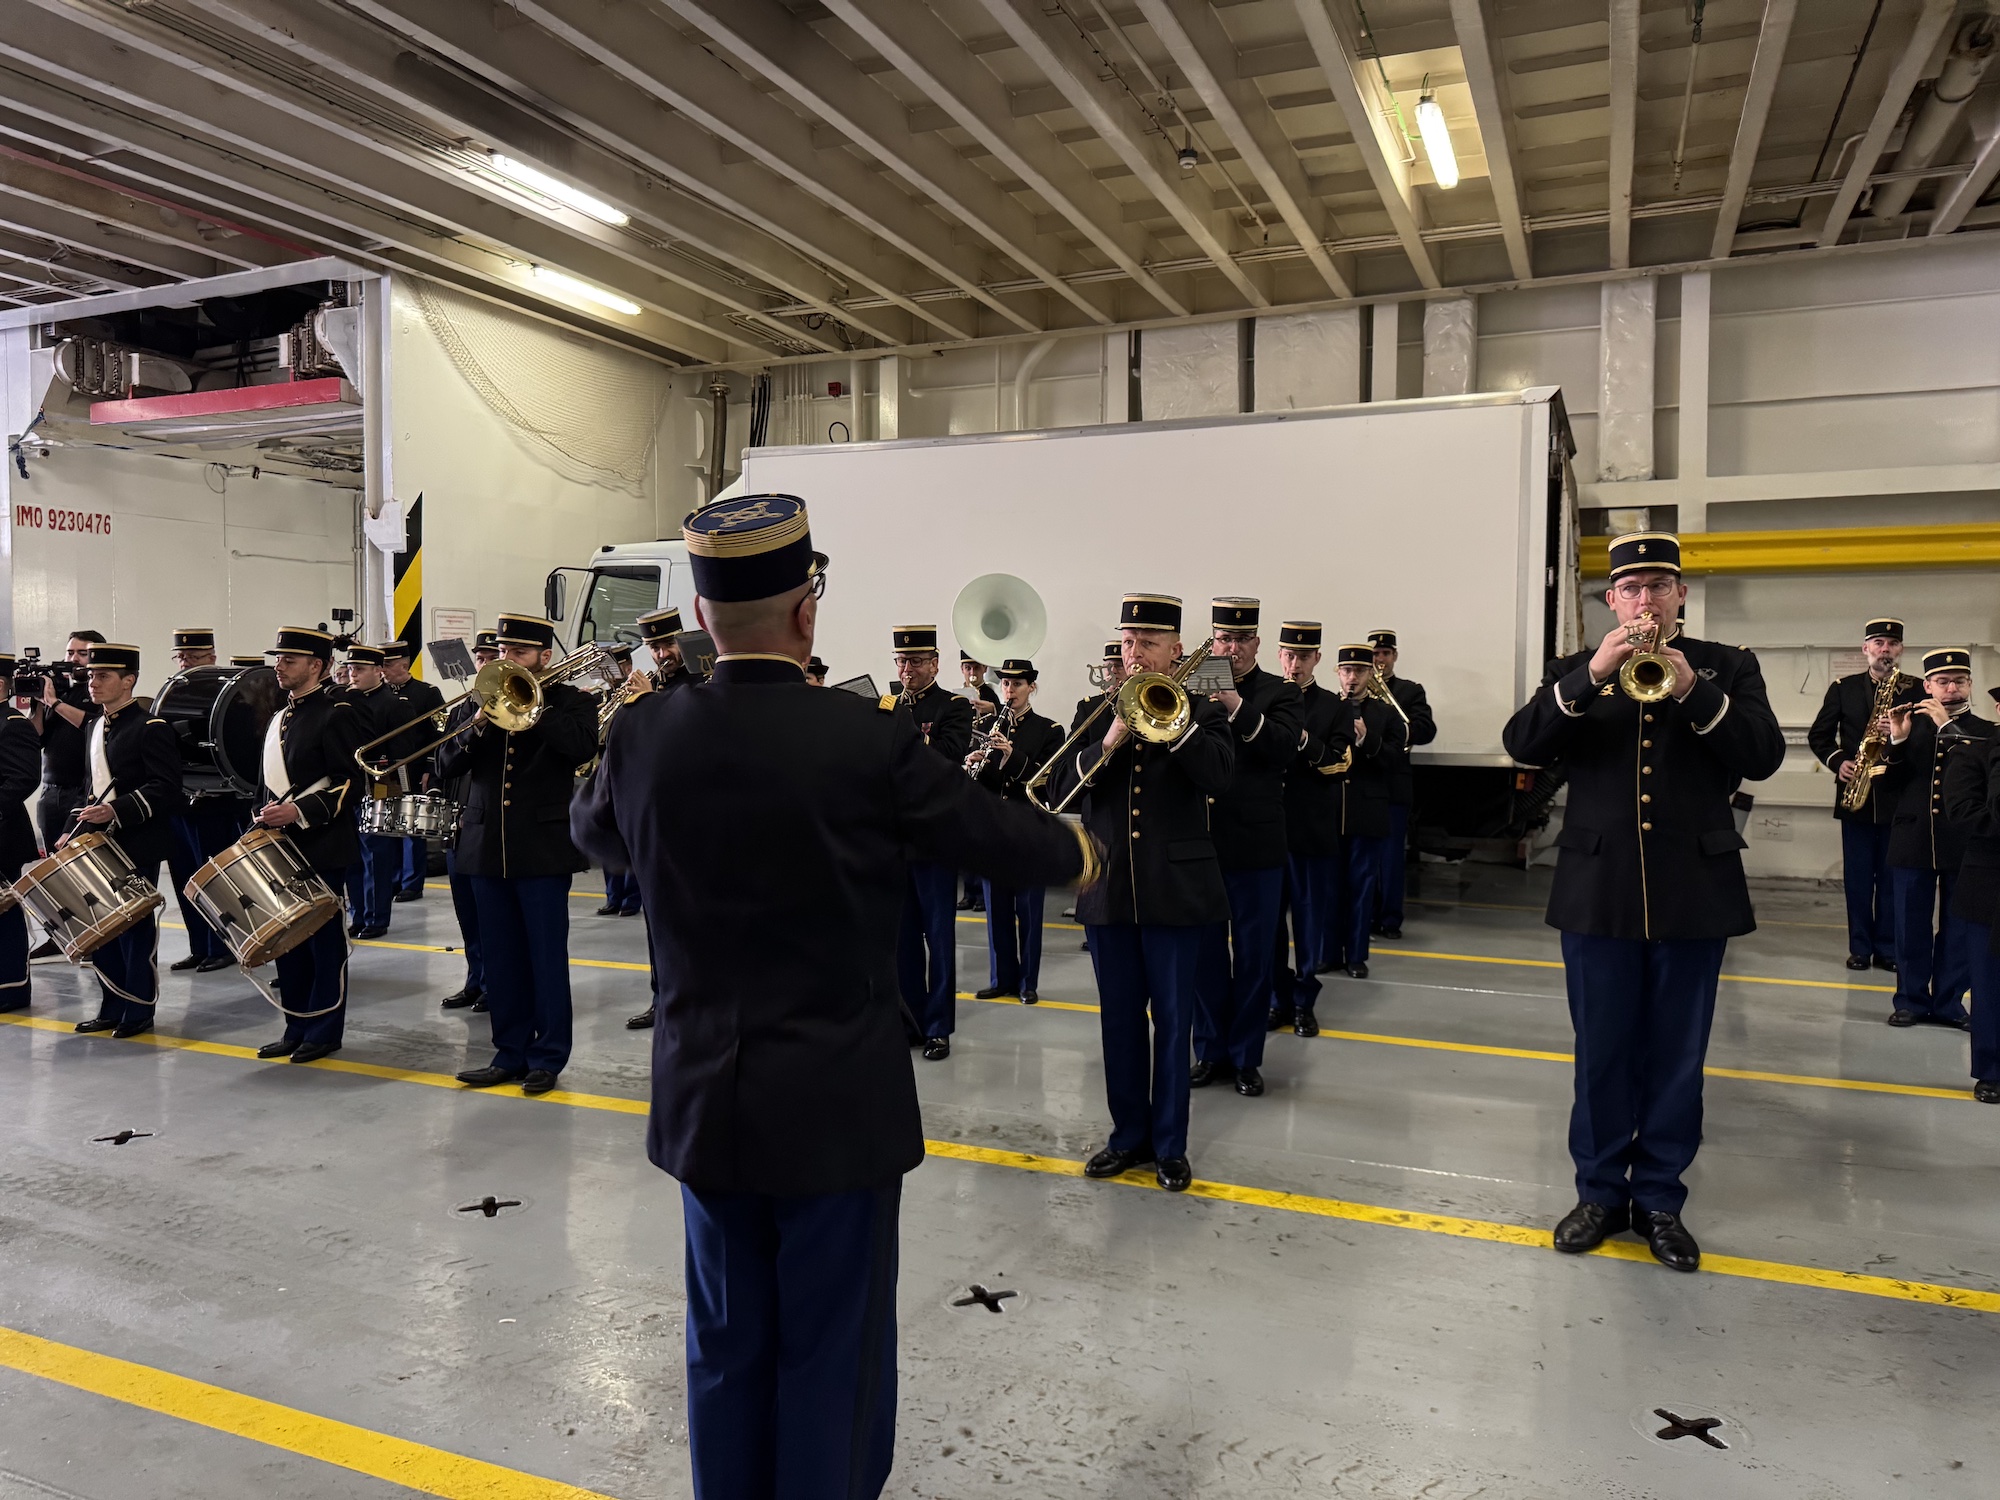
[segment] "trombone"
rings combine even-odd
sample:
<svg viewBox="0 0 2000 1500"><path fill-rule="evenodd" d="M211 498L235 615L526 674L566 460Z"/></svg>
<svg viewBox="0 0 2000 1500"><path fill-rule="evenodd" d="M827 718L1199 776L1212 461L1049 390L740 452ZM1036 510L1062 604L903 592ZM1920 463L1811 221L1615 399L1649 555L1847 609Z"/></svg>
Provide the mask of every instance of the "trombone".
<svg viewBox="0 0 2000 1500"><path fill-rule="evenodd" d="M1088 789L1103 762L1082 777L1054 806L1047 804L1040 795L1058 764L1074 753L1107 709L1114 711L1137 739L1150 743L1167 743L1179 738L1191 724L1194 710L1184 682L1209 655L1210 645L1204 641L1169 672L1140 672L1128 677L1115 694L1099 704L1029 780L1025 788L1028 799L1041 810L1059 814L1067 811L1075 798Z"/></svg>
<svg viewBox="0 0 2000 1500"><path fill-rule="evenodd" d="M608 652L594 642L580 647L540 674L504 658L486 664L458 696L356 748L353 758L361 770L377 780L418 760L464 732L470 721L451 730L446 727L452 711L467 701L476 702L479 714L503 732L516 733L535 726L544 708L544 687L595 672L608 683L617 669ZM380 765L369 762L368 754L428 722L441 733L417 749Z"/></svg>

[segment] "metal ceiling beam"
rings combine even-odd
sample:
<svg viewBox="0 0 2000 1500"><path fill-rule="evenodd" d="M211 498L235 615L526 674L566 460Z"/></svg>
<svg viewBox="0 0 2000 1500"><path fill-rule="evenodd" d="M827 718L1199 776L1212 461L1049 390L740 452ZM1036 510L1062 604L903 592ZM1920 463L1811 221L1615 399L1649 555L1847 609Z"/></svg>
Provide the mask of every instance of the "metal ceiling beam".
<svg viewBox="0 0 2000 1500"><path fill-rule="evenodd" d="M22 287L53 293L62 298L67 299L90 294L83 288L46 279L48 274L42 262L25 262L14 259L0 252L0 278ZM41 276L27 274L38 270L42 272Z"/></svg>
<svg viewBox="0 0 2000 1500"><path fill-rule="evenodd" d="M1516 279L1526 282L1533 277L1529 243L1523 218L1512 112L1491 34L1486 0L1451 0L1452 17L1488 165L1489 180L1510 268Z"/></svg>
<svg viewBox="0 0 2000 1500"><path fill-rule="evenodd" d="M151 307L187 307L213 297L252 295L269 288L332 280L351 280L364 273L363 268L340 258L327 257L298 261L175 284L170 287L116 292L73 299L70 303L56 305L65 318L101 317ZM16 314L0 318L0 330L48 322L48 318Z"/></svg>
<svg viewBox="0 0 2000 1500"><path fill-rule="evenodd" d="M289 248L217 225L185 206L143 202L75 169L67 169L0 147L0 194L17 196L90 219L144 239L190 251L228 266L245 269L303 258L311 253L303 247Z"/></svg>
<svg viewBox="0 0 2000 1500"><path fill-rule="evenodd" d="M688 342L667 344L696 359L717 339L755 349L767 347L717 318L713 304L693 295L661 266L649 266L642 245L581 214L569 213L564 222L518 210L455 184L458 174L442 160L426 161L401 154L348 121L320 117L326 107L136 20L115 38L52 13L73 11L58 0L0 0L0 56L11 57L74 88L107 96L215 138L249 157L248 167L276 165L369 202L383 203L415 220L484 239L526 262L558 268L611 289L691 330ZM256 172L237 169L233 180L255 179ZM190 86L190 74L221 87Z"/></svg>
<svg viewBox="0 0 2000 1500"><path fill-rule="evenodd" d="M1362 72L1357 54L1333 22L1324 0L1293 0L1316 58L1347 124L1397 236L1421 284L1435 290L1443 285L1422 235L1424 213L1410 179L1401 132L1388 126L1386 101L1380 98L1377 83Z"/></svg>
<svg viewBox="0 0 2000 1500"><path fill-rule="evenodd" d="M1041 125L1013 117L1006 88L929 8L902 0L827 0L828 9L875 49L940 110L1083 235L1159 304L1176 316L1189 310L1147 267L1157 253L1146 236L1123 223L1117 199Z"/></svg>
<svg viewBox="0 0 2000 1500"><path fill-rule="evenodd" d="M729 219L708 206L664 191L657 178L585 140L549 139L561 130L440 67L427 72L404 65L415 59L402 37L385 33L376 22L333 12L308 0L182 0L258 40L281 49L432 124L450 136L483 143L527 162L548 155L550 145L571 146L557 173L660 231L661 236L686 240L714 257L830 314L840 287L821 267ZM767 317L758 291L689 264L676 264L677 278L694 291L781 334L837 354L843 347Z"/></svg>
<svg viewBox="0 0 2000 1500"><path fill-rule="evenodd" d="M1797 9L1797 0L1767 0L1757 47L1737 129L1710 255L1721 258L1729 256L1763 140L1764 132Z"/></svg>
<svg viewBox="0 0 2000 1500"><path fill-rule="evenodd" d="M1941 190L1940 200L1929 225L1928 234L1934 236L1953 233L1961 227L1969 213L2000 174L2000 119L1992 122L1992 133L1982 142L1975 136L1977 154L1967 175Z"/></svg>
<svg viewBox="0 0 2000 1500"><path fill-rule="evenodd" d="M48 204L0 191L0 225L86 253L149 269L175 280L216 275L225 268L211 255L155 240L147 239Z"/></svg>
<svg viewBox="0 0 2000 1500"><path fill-rule="evenodd" d="M19 262L53 271L54 267L73 267L79 275L115 287L135 289L169 282L177 278L88 255L67 253L67 249L32 237L0 230L0 253L10 256Z"/></svg>
<svg viewBox="0 0 2000 1500"><path fill-rule="evenodd" d="M1270 307L1270 296L1234 258L1211 224L1215 215L1198 183L1184 180L1177 170L1171 178L1155 156L1165 155L1165 142L1152 147L1129 127L1127 95L1119 84L1101 79L1074 64L1075 37L1045 13L1038 0L979 0L1005 32L1126 165L1138 182L1159 202L1251 307Z"/></svg>
<svg viewBox="0 0 2000 1500"><path fill-rule="evenodd" d="M1890 73L1869 126L1854 155L1848 173L1828 209L1817 243L1823 247L1837 243L1871 174L1875 171L1891 132L1900 117L1956 7L1956 0L1925 0L1907 42Z"/></svg>
<svg viewBox="0 0 2000 1500"><path fill-rule="evenodd" d="M1609 0L1610 143L1608 180L1609 228L1609 265L1613 270L1631 266L1631 237L1640 27L1640 0Z"/></svg>
<svg viewBox="0 0 2000 1500"><path fill-rule="evenodd" d="M1349 297L1353 290L1323 245L1330 236L1325 208L1314 196L1297 152L1256 84L1232 76L1237 50L1206 0L1138 0L1139 10L1240 158L1305 253L1305 258L1336 297Z"/></svg>
<svg viewBox="0 0 2000 1500"><path fill-rule="evenodd" d="M676 16L740 58L937 205L986 239L992 246L1094 322L1109 324L1111 316L1062 277L1073 256L1062 243L1038 235L1033 215L976 166L935 135L910 133L904 105L774 0L649 0L650 6Z"/></svg>

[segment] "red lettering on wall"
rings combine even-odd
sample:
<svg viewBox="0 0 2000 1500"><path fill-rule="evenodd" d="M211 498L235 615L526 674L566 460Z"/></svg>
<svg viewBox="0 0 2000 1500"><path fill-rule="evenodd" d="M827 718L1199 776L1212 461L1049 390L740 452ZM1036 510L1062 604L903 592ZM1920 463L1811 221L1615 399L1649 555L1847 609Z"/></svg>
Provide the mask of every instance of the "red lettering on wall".
<svg viewBox="0 0 2000 1500"><path fill-rule="evenodd" d="M111 535L112 519L110 513L46 508L37 505L17 504L14 508L14 524L19 527L105 536Z"/></svg>

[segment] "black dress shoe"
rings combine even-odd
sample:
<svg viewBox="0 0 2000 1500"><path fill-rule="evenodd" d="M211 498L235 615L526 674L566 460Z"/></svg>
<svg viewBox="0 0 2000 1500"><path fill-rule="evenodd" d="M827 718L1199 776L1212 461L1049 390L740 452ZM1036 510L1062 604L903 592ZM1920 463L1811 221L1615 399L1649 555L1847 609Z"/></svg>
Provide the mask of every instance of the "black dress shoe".
<svg viewBox="0 0 2000 1500"><path fill-rule="evenodd" d="M643 908L638 906L620 908L616 914L621 917L629 917L643 914Z"/></svg>
<svg viewBox="0 0 2000 1500"><path fill-rule="evenodd" d="M974 907L973 899L969 896L962 896L955 902L955 911L971 911Z"/></svg>
<svg viewBox="0 0 2000 1500"><path fill-rule="evenodd" d="M1850 955L1846 960L1846 967L1852 971L1867 971L1871 966L1871 959L1864 955Z"/></svg>
<svg viewBox="0 0 2000 1500"><path fill-rule="evenodd" d="M1016 988L1004 986L991 986L976 991L974 998L982 1000L989 1000L1004 997L1018 997Z"/></svg>
<svg viewBox="0 0 2000 1500"><path fill-rule="evenodd" d="M441 1000L440 1005L442 1009L459 1009L473 1007L483 997L483 990L467 985L459 991L445 997Z"/></svg>
<svg viewBox="0 0 2000 1500"><path fill-rule="evenodd" d="M469 1012L476 1014L485 1014L489 1012L489 1005L487 1000L483 995L469 1006Z"/></svg>
<svg viewBox="0 0 2000 1500"><path fill-rule="evenodd" d="M1400 940L1403 934L1400 926L1383 926L1379 931L1379 935L1390 940Z"/></svg>
<svg viewBox="0 0 2000 1500"><path fill-rule="evenodd" d="M1629 1205L1611 1206L1590 1202L1579 1202L1558 1224L1553 1233L1554 1248L1564 1253L1577 1254L1593 1249L1613 1234L1623 1232L1632 1226Z"/></svg>
<svg viewBox="0 0 2000 1500"><path fill-rule="evenodd" d="M1364 961L1348 965L1345 971L1348 977L1356 979L1366 979L1369 974L1368 964Z"/></svg>
<svg viewBox="0 0 2000 1500"><path fill-rule="evenodd" d="M1330 961L1315 967L1314 972L1315 976L1330 974L1341 969L1345 966L1338 962Z"/></svg>
<svg viewBox="0 0 2000 1500"><path fill-rule="evenodd" d="M328 1056L340 1050L341 1043L310 1042L299 1045L291 1055L290 1061L294 1064L303 1064L312 1062Z"/></svg>
<svg viewBox="0 0 2000 1500"><path fill-rule="evenodd" d="M364 924L357 922L349 924L347 931L350 938L357 938L361 936L364 930Z"/></svg>
<svg viewBox="0 0 2000 1500"><path fill-rule="evenodd" d="M1896 1027L1910 1027L1916 1025L1918 1018L1917 1013L1910 1009L1897 1008L1887 1019L1887 1024Z"/></svg>
<svg viewBox="0 0 2000 1500"><path fill-rule="evenodd" d="M1293 1025L1296 1018L1295 1009L1273 1007L1267 1013L1267 1031L1277 1031Z"/></svg>
<svg viewBox="0 0 2000 1500"><path fill-rule="evenodd" d="M1186 1191L1193 1181L1190 1164L1185 1157L1171 1157L1160 1160L1156 1170L1156 1178L1160 1187L1169 1192L1177 1193Z"/></svg>
<svg viewBox="0 0 2000 1500"><path fill-rule="evenodd" d="M2000 1104L2000 1080L1980 1080L1975 1083L1973 1090L1973 1097L1976 1101L1991 1104Z"/></svg>
<svg viewBox="0 0 2000 1500"><path fill-rule="evenodd" d="M182 972L196 968L204 960L191 954L168 965L170 972Z"/></svg>
<svg viewBox="0 0 2000 1500"><path fill-rule="evenodd" d="M1969 1030L1969 1016L1953 1015L1934 1012L1917 1013L1917 1024L1957 1030Z"/></svg>
<svg viewBox="0 0 2000 1500"><path fill-rule="evenodd" d="M1150 1150L1118 1150L1107 1146L1092 1156L1084 1165L1084 1173L1088 1178L1101 1179L1115 1177L1132 1167L1153 1163L1154 1157Z"/></svg>
<svg viewBox="0 0 2000 1500"><path fill-rule="evenodd" d="M539 1095L548 1093L555 1088L557 1081L557 1074L543 1069L529 1070L522 1084L523 1093L529 1095Z"/></svg>
<svg viewBox="0 0 2000 1500"><path fill-rule="evenodd" d="M152 1031L154 1022L148 1019L141 1021L129 1021L120 1024L113 1029L112 1034L115 1039L128 1039Z"/></svg>
<svg viewBox="0 0 2000 1500"><path fill-rule="evenodd" d="M86 1034L115 1030L119 1022L103 1017L94 1017L74 1024L74 1032Z"/></svg>
<svg viewBox="0 0 2000 1500"><path fill-rule="evenodd" d="M931 1037L924 1040L923 1047L924 1060L933 1061L948 1059L951 1050L949 1039L944 1037Z"/></svg>
<svg viewBox="0 0 2000 1500"><path fill-rule="evenodd" d="M301 1045L298 1041L282 1039L259 1047L256 1055L260 1059L268 1060L290 1056L298 1050Z"/></svg>
<svg viewBox="0 0 2000 1500"><path fill-rule="evenodd" d="M1681 1272L1693 1272L1699 1270L1700 1254L1698 1245L1677 1214L1657 1211L1643 1214L1640 1226L1656 1259L1669 1268Z"/></svg>
<svg viewBox="0 0 2000 1500"><path fill-rule="evenodd" d="M1878 956L1873 959L1873 967L1891 973L1897 972L1897 967L1893 959Z"/></svg>
<svg viewBox="0 0 2000 1500"><path fill-rule="evenodd" d="M31 1000L25 997L19 999L0 1002L0 1014L24 1011L30 1008Z"/></svg>
<svg viewBox="0 0 2000 1500"><path fill-rule="evenodd" d="M378 939L386 936L388 930L387 926L368 926L360 929L352 935L358 940L369 940Z"/></svg>
<svg viewBox="0 0 2000 1500"><path fill-rule="evenodd" d="M418 888L398 890L391 900L399 903L420 901L425 898L422 888Z"/></svg>
<svg viewBox="0 0 2000 1500"><path fill-rule="evenodd" d="M28 956L30 962L44 962L64 957L62 951L53 940L45 940L32 950Z"/></svg>
<svg viewBox="0 0 2000 1500"><path fill-rule="evenodd" d="M1039 999L1038 992L1033 989L1023 989L1019 997L1024 1005L1036 1005Z"/></svg>
<svg viewBox="0 0 2000 1500"><path fill-rule="evenodd" d="M237 960L230 954L215 954L200 960L196 967L196 972L201 973L213 972L236 965Z"/></svg>
<svg viewBox="0 0 2000 1500"><path fill-rule="evenodd" d="M1260 1070L1255 1067L1245 1067L1238 1071L1235 1082L1235 1089L1238 1094L1247 1098L1259 1097L1266 1091Z"/></svg>
<svg viewBox="0 0 2000 1500"><path fill-rule="evenodd" d="M637 1030L650 1029L655 1026L655 1011L650 1008L646 1011L628 1018L624 1024L627 1029Z"/></svg>
<svg viewBox="0 0 2000 1500"><path fill-rule="evenodd" d="M1294 1034L1302 1038L1311 1038L1320 1034L1320 1026L1313 1011L1307 1010L1299 1012L1293 1026Z"/></svg>
<svg viewBox="0 0 2000 1500"><path fill-rule="evenodd" d="M526 1075L525 1070L515 1071L494 1066L465 1070L455 1074L458 1081L472 1088L487 1088L522 1080Z"/></svg>
<svg viewBox="0 0 2000 1500"><path fill-rule="evenodd" d="M1233 1076L1233 1068L1226 1062L1197 1061L1190 1068L1189 1088L1202 1088L1219 1079L1226 1080Z"/></svg>
<svg viewBox="0 0 2000 1500"><path fill-rule="evenodd" d="M620 915L620 910L615 905L605 904L596 909L594 915L602 917L614 917Z"/></svg>

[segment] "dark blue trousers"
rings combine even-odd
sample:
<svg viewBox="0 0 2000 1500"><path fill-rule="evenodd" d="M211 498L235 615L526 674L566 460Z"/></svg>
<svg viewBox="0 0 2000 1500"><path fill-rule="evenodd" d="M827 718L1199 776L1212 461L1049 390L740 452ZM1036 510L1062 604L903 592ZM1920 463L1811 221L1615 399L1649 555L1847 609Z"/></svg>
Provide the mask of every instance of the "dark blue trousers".
<svg viewBox="0 0 2000 1500"><path fill-rule="evenodd" d="M2000 1081L2000 956L1991 951L1992 932L1989 925L1961 921L1957 924L1960 943L1969 963L1971 986L1970 1032L1971 1038L1970 1072L1975 1081Z"/></svg>
<svg viewBox="0 0 2000 1500"><path fill-rule="evenodd" d="M1681 1212L1688 1193L1681 1178L1697 1153L1702 1131L1703 1070L1726 939L1642 940L1563 933L1561 937L1568 1000L1575 1034L1575 1094L1568 1138L1580 1200L1614 1206L1632 1203L1640 1212Z"/></svg>
<svg viewBox="0 0 2000 1500"><path fill-rule="evenodd" d="M1090 925L1088 935L1099 994L1107 1099L1114 1126L1108 1144L1119 1151L1150 1151L1158 1158L1184 1157L1187 1151L1191 1033L1197 971L1202 944L1211 926Z"/></svg>
<svg viewBox="0 0 2000 1500"><path fill-rule="evenodd" d="M1375 903L1375 925L1390 928L1400 928L1404 919L1406 868L1410 806L1391 803L1389 810L1391 830L1382 852Z"/></svg>
<svg viewBox="0 0 2000 1500"><path fill-rule="evenodd" d="M572 1041L572 1014L567 942L570 875L539 877L469 877L476 903L495 1056L491 1065L513 1072L542 1070L559 1074L567 1063Z"/></svg>
<svg viewBox="0 0 2000 1500"><path fill-rule="evenodd" d="M1888 864L1889 826L1853 819L1841 820L1844 889L1851 956L1893 961L1895 944L1895 911Z"/></svg>
<svg viewBox="0 0 2000 1500"><path fill-rule="evenodd" d="M901 1183L877 1189L797 1196L701 1192L684 1185L687 1375L691 1460L695 1500L876 1500L892 1465L896 1408L896 1294Z"/></svg>
<svg viewBox="0 0 2000 1500"><path fill-rule="evenodd" d="M626 872L614 872L606 871L604 876L606 889L606 899L604 904L622 913L638 913L642 908L640 890L636 875Z"/></svg>
<svg viewBox="0 0 2000 1500"><path fill-rule="evenodd" d="M898 940L897 966L902 1000L926 1038L949 1037L955 1031L957 870L933 863L911 861Z"/></svg>
<svg viewBox="0 0 2000 1500"><path fill-rule="evenodd" d="M428 871L428 840L421 838L397 839L403 846L397 861L390 866L390 877L393 883L392 896L399 892L411 894L421 899Z"/></svg>
<svg viewBox="0 0 2000 1500"><path fill-rule="evenodd" d="M476 991L484 990L484 970L476 901L472 891L471 878L456 871L455 851L447 850L446 857L447 878L466 962L466 987Z"/></svg>
<svg viewBox="0 0 2000 1500"><path fill-rule="evenodd" d="M185 885L202 865L240 838L244 827L239 803L205 800L194 805L195 811L171 818L173 840L168 859L169 874L187 935L190 956L200 958L229 955L227 944L185 894Z"/></svg>
<svg viewBox="0 0 2000 1500"><path fill-rule="evenodd" d="M1044 918L1045 889L1041 888L1015 889L983 881L988 933L990 986L1014 994L1038 989Z"/></svg>
<svg viewBox="0 0 2000 1500"><path fill-rule="evenodd" d="M1237 1069L1261 1067L1268 1022L1276 941L1284 889L1285 867L1276 866L1266 869L1222 872L1231 912L1228 923L1214 924L1205 939L1198 968L1193 1036L1194 1052L1198 1060L1214 1064L1226 1062Z"/></svg>
<svg viewBox="0 0 2000 1500"><path fill-rule="evenodd" d="M157 962L158 920L155 913L95 952L90 960L98 975L101 992L99 1017L120 1024L150 1024L154 1016L158 979Z"/></svg>
<svg viewBox="0 0 2000 1500"><path fill-rule="evenodd" d="M362 856L360 863L359 896L354 919L358 926L386 928L390 924L393 898L397 890L403 849L409 840L364 833L359 836Z"/></svg>
<svg viewBox="0 0 2000 1500"><path fill-rule="evenodd" d="M29 945L25 912L18 904L0 915L0 1013L27 1008L31 998L30 973L28 961Z"/></svg>
<svg viewBox="0 0 2000 1500"><path fill-rule="evenodd" d="M1380 837L1348 836L1341 841L1339 888L1330 901L1329 930L1330 954L1336 967L1346 967L1367 961L1376 889L1388 839Z"/></svg>
<svg viewBox="0 0 2000 1500"><path fill-rule="evenodd" d="M347 936L338 919L323 923L309 938L274 961L279 981L279 997L286 1012L284 1039L291 1042L341 1044L344 1036L345 1002L349 948Z"/></svg>
<svg viewBox="0 0 2000 1500"><path fill-rule="evenodd" d="M1959 923L1950 915L1956 872L1890 868L1896 929L1895 958L1898 970L1894 1007L1961 1020L1965 1018L1963 1001L1969 982L1966 958L1958 934Z"/></svg>
<svg viewBox="0 0 2000 1500"><path fill-rule="evenodd" d="M1271 1009L1281 1021L1314 1009L1322 987L1316 971L1327 964L1331 939L1328 917L1340 880L1339 856L1294 855L1287 861L1285 886L1289 923L1281 921L1275 937Z"/></svg>

